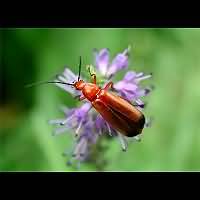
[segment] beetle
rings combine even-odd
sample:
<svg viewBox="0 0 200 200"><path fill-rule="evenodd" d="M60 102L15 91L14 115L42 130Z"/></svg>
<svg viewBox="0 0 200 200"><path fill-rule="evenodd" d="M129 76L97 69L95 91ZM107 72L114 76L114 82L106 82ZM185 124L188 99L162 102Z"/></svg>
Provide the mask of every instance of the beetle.
<svg viewBox="0 0 200 200"><path fill-rule="evenodd" d="M89 69L89 72L92 78L92 83L88 83L80 79L81 65L81 56L80 58L79 69L78 80L72 83L68 83L57 81L53 81L43 82L40 84L47 83L59 83L73 86L77 90L81 90L83 95L79 99L80 101L86 99L90 101L93 107L104 119L111 127L123 135L129 137L134 137L142 133L145 123L145 115L135 107L139 105L133 105L127 100L122 97L115 94L109 91L110 88L113 88L113 82L108 82L103 89L96 85L96 75L91 73Z"/></svg>

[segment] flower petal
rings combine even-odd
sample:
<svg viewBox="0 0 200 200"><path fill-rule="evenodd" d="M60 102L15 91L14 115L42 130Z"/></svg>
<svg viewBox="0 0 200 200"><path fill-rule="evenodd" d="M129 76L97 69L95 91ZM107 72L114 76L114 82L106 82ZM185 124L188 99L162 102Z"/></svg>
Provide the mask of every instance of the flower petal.
<svg viewBox="0 0 200 200"><path fill-rule="evenodd" d="M95 60L95 64L98 71L104 76L106 75L104 74L106 74L109 63L109 50L105 48L105 49L100 50L99 52L95 51L95 55L96 53L95 58L96 56Z"/></svg>
<svg viewBox="0 0 200 200"><path fill-rule="evenodd" d="M69 80L69 84L70 83L77 80L78 76L73 73L69 68L65 68L64 73L63 71L63 75L67 80L68 82Z"/></svg>
<svg viewBox="0 0 200 200"><path fill-rule="evenodd" d="M58 83L55 83L57 86L71 94L71 95L76 96L80 95L82 93L80 91L76 90L73 88L71 86Z"/></svg>
<svg viewBox="0 0 200 200"><path fill-rule="evenodd" d="M136 72L132 71L128 71L125 75L123 80L129 82L133 81L136 76L137 76Z"/></svg>
<svg viewBox="0 0 200 200"><path fill-rule="evenodd" d="M107 77L110 77L120 70L125 69L128 65L128 59L127 50L124 51L124 52L117 55L113 60L111 65L108 70L106 74Z"/></svg>
<svg viewBox="0 0 200 200"><path fill-rule="evenodd" d="M98 133L101 129L104 129L102 128L106 125L105 124L102 117L100 116L102 115L97 115L95 122L96 128Z"/></svg>
<svg viewBox="0 0 200 200"><path fill-rule="evenodd" d="M66 68L65 69L62 75L58 75L56 80L54 81L60 81L66 83L71 83L76 80L77 80L78 75L77 77L70 69ZM63 89L73 95L76 96L81 94L81 92L77 90L73 87L72 86L59 83L56 83L57 86Z"/></svg>
<svg viewBox="0 0 200 200"><path fill-rule="evenodd" d="M136 80L138 84L141 80L143 80L148 79L152 77L152 74L147 74L149 75L144 75L140 77L139 76Z"/></svg>
<svg viewBox="0 0 200 200"><path fill-rule="evenodd" d="M128 83L124 82L126 81L121 81L117 82L115 85L114 83L114 87L113 85L114 89L119 90L117 91L124 90L129 91L133 93L134 92L137 90L138 86L136 84Z"/></svg>
<svg viewBox="0 0 200 200"><path fill-rule="evenodd" d="M149 94L151 90L148 88L144 88L146 89L141 89L137 91L137 95L139 98L145 96Z"/></svg>
<svg viewBox="0 0 200 200"><path fill-rule="evenodd" d="M87 145L87 140L85 138L81 138L81 139L77 144L76 146L73 154L76 156L76 155L80 155L81 150L83 146ZM84 153L83 150L82 153Z"/></svg>
<svg viewBox="0 0 200 200"><path fill-rule="evenodd" d="M53 133L54 137L56 135L59 135L63 133L67 130L69 130L69 128L65 126L66 127L60 127L56 129L55 130Z"/></svg>
<svg viewBox="0 0 200 200"><path fill-rule="evenodd" d="M81 121L81 118L84 118L87 119L85 118L87 113L88 113L91 108L92 107L90 103L87 102L84 104L79 108L75 110L76 117L80 119Z"/></svg>
<svg viewBox="0 0 200 200"><path fill-rule="evenodd" d="M125 137L126 136L121 135L123 134L118 133L118 138L119 140L123 151L126 151L128 146L128 143Z"/></svg>
<svg viewBox="0 0 200 200"><path fill-rule="evenodd" d="M51 124L60 125L60 123L61 123L66 119L52 119L54 120L49 120L48 123Z"/></svg>

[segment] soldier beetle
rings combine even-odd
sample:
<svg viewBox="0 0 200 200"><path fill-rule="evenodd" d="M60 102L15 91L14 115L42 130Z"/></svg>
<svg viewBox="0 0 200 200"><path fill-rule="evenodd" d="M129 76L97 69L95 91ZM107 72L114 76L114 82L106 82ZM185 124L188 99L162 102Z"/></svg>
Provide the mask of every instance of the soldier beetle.
<svg viewBox="0 0 200 200"><path fill-rule="evenodd" d="M42 82L38 84L51 83L57 83L69 85L73 86L77 90L81 90L83 95L79 99L80 101L86 99L91 102L93 107L104 119L111 127L123 135L129 137L134 137L142 133L145 123L145 118L142 112L135 107L140 105L132 105L128 100L127 100L109 91L110 88L113 88L113 82L108 82L104 88L100 88L96 83L96 75L91 73L89 69L89 72L92 78L92 83L87 83L80 79L81 67L81 56L80 58L79 69L78 80L73 83L67 83L59 81L52 81ZM30 87L35 84L31 84Z"/></svg>

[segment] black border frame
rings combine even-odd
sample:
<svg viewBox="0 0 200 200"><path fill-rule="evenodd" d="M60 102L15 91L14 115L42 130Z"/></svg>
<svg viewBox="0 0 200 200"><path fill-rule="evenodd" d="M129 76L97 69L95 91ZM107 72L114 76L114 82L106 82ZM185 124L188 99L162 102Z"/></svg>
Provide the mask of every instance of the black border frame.
<svg viewBox="0 0 200 200"><path fill-rule="evenodd" d="M0 172L0 182L5 189L7 187L9 194L13 187L17 190L19 186L19 191L23 192L27 190L35 191L35 188L40 188L44 191L45 186L50 195L53 190L63 191L65 193L72 188L77 193L81 193L80 190L86 188L83 194L84 198L94 192L93 188L97 189L96 197L103 192L105 195L107 190L114 194L126 193L130 193L132 198L136 198L135 195L139 195L146 193L147 197L150 193L157 194L162 191L161 197L171 194L171 198L173 198L172 193L177 191L183 194L188 191L192 187L193 192L198 191L198 181L196 185L196 181L200 180L200 172L65 172L15 172ZM114 16L111 14L100 17L89 15L78 17L74 15L72 17L59 15L49 16L22 16L10 15L10 13L6 16L1 16L0 21L0 27L7 28L57 28L55 27L62 28L181 28L195 28L200 27L200 18L196 15L185 16L176 14L177 16L173 15L169 12L170 17L164 16L153 16L137 15L137 13L131 16L130 14Z"/></svg>

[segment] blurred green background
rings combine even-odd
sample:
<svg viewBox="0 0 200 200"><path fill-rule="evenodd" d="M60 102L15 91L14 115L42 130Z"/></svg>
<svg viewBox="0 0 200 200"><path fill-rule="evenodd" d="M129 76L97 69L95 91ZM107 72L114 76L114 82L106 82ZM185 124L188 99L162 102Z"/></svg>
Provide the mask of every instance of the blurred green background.
<svg viewBox="0 0 200 200"><path fill-rule="evenodd" d="M67 158L62 156L62 152L72 146L72 138L67 134L52 137L53 127L46 122L50 119L59 118L64 115L59 110L60 105L75 106L77 102L71 95L52 85L41 86L25 89L24 84L51 79L56 74L61 73L67 64L76 74L80 54L83 58L83 64L94 64L92 49L109 48L112 57L126 48L129 44L132 46L129 69L153 74L153 79L144 82L148 85L152 83L155 87L154 91L144 99L149 103L144 113L148 116L153 116L154 120L151 128L145 129L143 133L142 142L130 144L126 153L122 152L119 143L116 139L105 141L109 147L105 153L98 153L107 160L108 164L104 167L103 171L171 171L200 170L200 69L200 29L0 29L1 81L0 128L0 171L7 171L74 171L72 167L66 166ZM96 166L91 164L82 164L80 170L87 171L96 171Z"/></svg>

